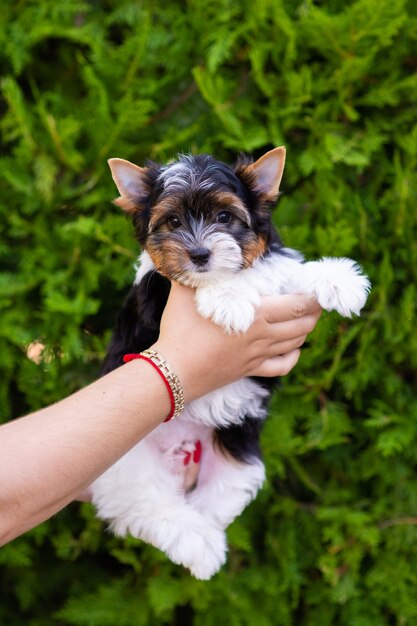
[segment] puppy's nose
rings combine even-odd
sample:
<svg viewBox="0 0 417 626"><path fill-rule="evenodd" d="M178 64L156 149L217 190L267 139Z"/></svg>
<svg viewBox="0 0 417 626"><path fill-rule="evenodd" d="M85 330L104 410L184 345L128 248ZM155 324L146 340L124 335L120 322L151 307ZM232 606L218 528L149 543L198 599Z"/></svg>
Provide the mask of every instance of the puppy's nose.
<svg viewBox="0 0 417 626"><path fill-rule="evenodd" d="M211 254L209 249L203 247L199 247L189 251L189 255L192 261L197 265L204 265L209 259Z"/></svg>

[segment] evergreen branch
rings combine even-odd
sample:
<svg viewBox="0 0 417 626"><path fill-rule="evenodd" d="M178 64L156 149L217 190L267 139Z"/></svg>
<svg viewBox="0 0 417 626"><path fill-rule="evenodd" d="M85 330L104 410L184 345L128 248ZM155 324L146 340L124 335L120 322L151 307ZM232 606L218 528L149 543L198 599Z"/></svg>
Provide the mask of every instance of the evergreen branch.
<svg viewBox="0 0 417 626"><path fill-rule="evenodd" d="M383 521L378 524L378 528L382 530L395 526L409 525L413 526L417 525L417 517L408 516L408 517L393 518L393 519Z"/></svg>
<svg viewBox="0 0 417 626"><path fill-rule="evenodd" d="M293 470L298 477L304 485L306 487L318 495L322 494L322 490L312 479L296 458L293 456L287 456L286 459Z"/></svg>

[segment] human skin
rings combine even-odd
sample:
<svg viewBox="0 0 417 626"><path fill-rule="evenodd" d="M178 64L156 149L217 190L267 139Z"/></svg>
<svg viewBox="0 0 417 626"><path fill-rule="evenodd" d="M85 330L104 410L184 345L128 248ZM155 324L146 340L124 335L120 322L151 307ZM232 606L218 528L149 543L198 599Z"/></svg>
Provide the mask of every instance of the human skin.
<svg viewBox="0 0 417 626"><path fill-rule="evenodd" d="M50 406L0 427L0 545L4 544L50 517L86 491L89 485L112 464L152 430L161 424L170 411L170 402L166 389L157 372L144 360L134 360L113 371L74 394ZM296 364L307 334L312 331L322 310L311 297L302 295L275 296L264 298L257 310L255 321L246 334L228 335L218 326L200 316L195 309L193 291L174 283L162 320L159 339L152 347L166 357L182 383L186 402L248 375L267 376L286 376Z"/></svg>

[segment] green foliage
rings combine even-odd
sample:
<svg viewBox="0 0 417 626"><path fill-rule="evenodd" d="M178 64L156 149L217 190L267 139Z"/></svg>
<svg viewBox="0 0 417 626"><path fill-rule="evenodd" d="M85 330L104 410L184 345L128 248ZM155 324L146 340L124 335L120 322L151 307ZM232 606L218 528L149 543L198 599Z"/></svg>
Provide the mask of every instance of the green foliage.
<svg viewBox="0 0 417 626"><path fill-rule="evenodd" d="M259 498L231 528L229 564L209 583L195 581L156 550L133 539L119 540L107 534L88 505L74 505L0 551L1 583L0 623L9 626L128 626L163 624L253 626L412 626L417 624L417 335L416 331L417 275L417 11L413 0L274 0L148 1L3 0L0 30L0 135L0 286L1 416L4 421L56 400L94 379L118 308L131 280L137 249L128 220L110 202L116 193L105 160L115 155L143 163L148 157L163 162L181 151L208 152L231 162L240 150L259 155L276 145L287 145L288 159L276 221L287 244L303 250L308 257L348 255L362 262L374 285L365 314L350 322L333 315L324 316L300 362L277 395L262 439L269 479ZM26 357L29 345L38 342L45 346L38 363Z"/></svg>

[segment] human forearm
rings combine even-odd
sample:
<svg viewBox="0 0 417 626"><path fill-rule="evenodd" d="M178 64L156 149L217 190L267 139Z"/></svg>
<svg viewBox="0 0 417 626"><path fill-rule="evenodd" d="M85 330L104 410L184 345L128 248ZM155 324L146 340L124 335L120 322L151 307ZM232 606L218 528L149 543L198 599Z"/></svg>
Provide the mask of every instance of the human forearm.
<svg viewBox="0 0 417 626"><path fill-rule="evenodd" d="M142 361L134 361L116 370L75 394L54 405L1 427L0 474L2 478L0 492L0 544L4 543L51 516L71 501L96 478L138 441L160 424L169 412L169 399L157 373Z"/></svg>

